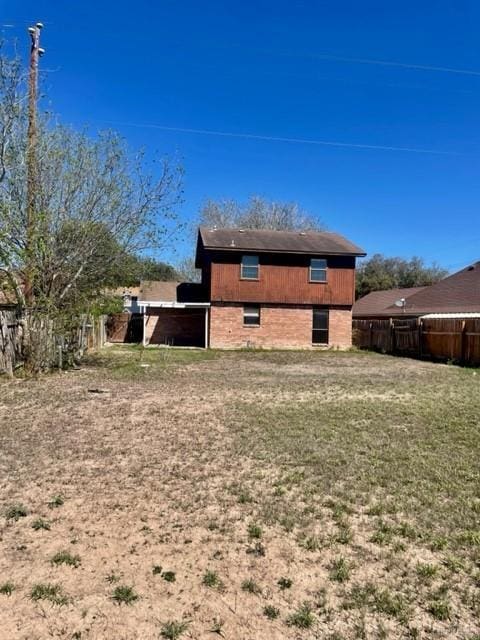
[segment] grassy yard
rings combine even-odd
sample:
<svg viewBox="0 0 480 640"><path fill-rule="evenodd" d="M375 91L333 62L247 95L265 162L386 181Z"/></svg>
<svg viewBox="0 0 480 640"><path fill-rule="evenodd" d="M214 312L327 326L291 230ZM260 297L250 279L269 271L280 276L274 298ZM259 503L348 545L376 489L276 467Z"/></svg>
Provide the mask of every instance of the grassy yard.
<svg viewBox="0 0 480 640"><path fill-rule="evenodd" d="M82 369L29 381L0 382L0 638L33 640L47 638L119 640L175 638L250 640L313 639L480 639L480 371L364 353L310 352L226 352L116 347L91 357Z"/></svg>

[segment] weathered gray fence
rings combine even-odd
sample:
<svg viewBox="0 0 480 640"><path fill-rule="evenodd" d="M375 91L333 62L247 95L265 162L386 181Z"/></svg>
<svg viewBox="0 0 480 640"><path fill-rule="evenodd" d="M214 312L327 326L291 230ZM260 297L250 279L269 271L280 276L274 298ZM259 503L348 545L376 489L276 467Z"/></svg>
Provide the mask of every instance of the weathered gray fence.
<svg viewBox="0 0 480 640"><path fill-rule="evenodd" d="M353 320L353 341L355 345L361 348L377 350L386 353L439 360L448 360L466 365L476 366L480 365L480 318L428 318L420 319Z"/></svg>
<svg viewBox="0 0 480 640"><path fill-rule="evenodd" d="M89 349L101 348L105 342L105 326L106 316L101 316L96 318L84 316L75 327L68 330L59 331L54 322L47 317L37 317L29 322L29 330L32 338L29 342L35 346L35 352L33 356L36 362L42 362L42 369L63 368L72 364L72 358L80 357ZM17 312L10 310L0 310L0 373L12 374L15 368L22 365L24 356L22 352L22 333L24 329Z"/></svg>

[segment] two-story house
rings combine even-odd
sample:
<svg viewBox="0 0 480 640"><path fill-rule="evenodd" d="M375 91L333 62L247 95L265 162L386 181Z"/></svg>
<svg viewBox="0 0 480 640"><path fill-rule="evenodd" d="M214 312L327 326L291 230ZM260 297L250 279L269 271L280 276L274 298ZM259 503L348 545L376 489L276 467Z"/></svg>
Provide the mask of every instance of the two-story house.
<svg viewBox="0 0 480 640"><path fill-rule="evenodd" d="M139 304L145 312L144 343L193 344L215 348L263 347L268 348L309 348L318 346L351 347L352 310L355 294L355 260L366 253L339 234L327 232L301 232L236 229L210 229L201 226L198 233L195 265L202 272L202 282L198 286L170 282L167 296L167 284L157 283L163 291L140 293Z"/></svg>

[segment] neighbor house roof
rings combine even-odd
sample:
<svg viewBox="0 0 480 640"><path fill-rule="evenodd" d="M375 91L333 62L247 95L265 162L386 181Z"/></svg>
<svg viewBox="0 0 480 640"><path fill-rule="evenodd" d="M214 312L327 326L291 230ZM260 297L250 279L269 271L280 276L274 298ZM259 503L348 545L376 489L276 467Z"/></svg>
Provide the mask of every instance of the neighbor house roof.
<svg viewBox="0 0 480 640"><path fill-rule="evenodd" d="M408 313L419 315L430 313L465 313L480 312L480 260L456 273L428 287L408 298L406 309Z"/></svg>
<svg viewBox="0 0 480 640"><path fill-rule="evenodd" d="M413 287L411 288L401 288L378 291L374 291L356 301L352 309L353 317L365 317L384 316L388 317L392 315L392 311L391 306L394 305L395 314L403 312L399 308L395 306L395 302L403 298L407 300L412 296L422 291L426 287Z"/></svg>
<svg viewBox="0 0 480 640"><path fill-rule="evenodd" d="M329 255L338 255L361 256L366 255L365 251L342 236L332 232L324 232L304 231L306 232L243 229L215 229L204 227L199 227L199 237L204 248L234 251L248 251L294 253Z"/></svg>
<svg viewBox="0 0 480 640"><path fill-rule="evenodd" d="M202 302L206 301L206 296L204 293L204 287L198 283L187 283L175 281L142 281L140 286L139 301L140 306L144 302L170 302L175 303L198 302Z"/></svg>
<svg viewBox="0 0 480 640"><path fill-rule="evenodd" d="M140 287L138 286L135 286L131 287L118 287L110 291L111 295L118 296L122 296L126 295L136 297L140 296L139 295Z"/></svg>

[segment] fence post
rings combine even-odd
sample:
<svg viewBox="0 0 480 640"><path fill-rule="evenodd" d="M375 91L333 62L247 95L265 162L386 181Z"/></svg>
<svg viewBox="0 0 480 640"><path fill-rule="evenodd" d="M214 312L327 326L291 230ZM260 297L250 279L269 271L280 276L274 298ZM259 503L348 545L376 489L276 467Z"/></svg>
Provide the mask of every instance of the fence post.
<svg viewBox="0 0 480 640"><path fill-rule="evenodd" d="M466 364L467 348L467 339L466 324L466 320L462 320L461 333L461 356L460 360L462 365Z"/></svg>
<svg viewBox="0 0 480 640"><path fill-rule="evenodd" d="M394 354L395 350L395 331L394 322L392 318L390 318L389 321L390 330L389 334L390 340L390 353Z"/></svg>
<svg viewBox="0 0 480 640"><path fill-rule="evenodd" d="M370 321L369 326L369 340L368 349L371 350L372 348L373 327L373 322Z"/></svg>
<svg viewBox="0 0 480 640"><path fill-rule="evenodd" d="M423 353L423 343L422 345L423 337L423 322L421 318L417 318L418 328L418 356L421 360Z"/></svg>

